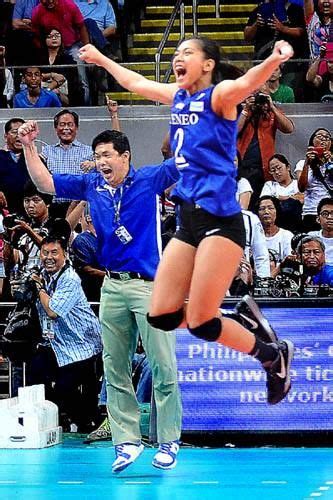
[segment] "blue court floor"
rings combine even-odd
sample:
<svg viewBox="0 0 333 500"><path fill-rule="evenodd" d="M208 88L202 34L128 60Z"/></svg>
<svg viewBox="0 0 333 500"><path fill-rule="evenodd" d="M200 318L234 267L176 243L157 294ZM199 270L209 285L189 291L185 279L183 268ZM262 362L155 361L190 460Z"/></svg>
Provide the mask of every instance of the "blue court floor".
<svg viewBox="0 0 333 500"><path fill-rule="evenodd" d="M333 500L333 448L280 448L214 449L185 447L180 450L178 467L170 471L160 471L150 466L155 450L147 447L137 462L118 475L111 474L110 465L113 459L113 450L109 442L83 445L81 438L65 437L64 443L55 447L39 450L0 450L0 500L50 500L81 499L146 500L309 500L317 498L321 500Z"/></svg>

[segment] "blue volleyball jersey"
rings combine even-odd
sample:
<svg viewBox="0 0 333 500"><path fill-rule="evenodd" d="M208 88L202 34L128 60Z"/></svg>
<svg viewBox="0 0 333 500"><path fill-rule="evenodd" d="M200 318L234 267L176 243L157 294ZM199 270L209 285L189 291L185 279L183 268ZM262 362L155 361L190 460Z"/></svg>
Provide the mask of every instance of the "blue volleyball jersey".
<svg viewBox="0 0 333 500"><path fill-rule="evenodd" d="M237 186L236 177L237 173L234 163L236 151L237 120L228 120L220 117L213 112L211 105L211 96L214 88L213 86L189 96L186 90L181 89L176 93L171 111L170 128L170 135L171 145L180 174L180 178L172 194L187 202L197 204L210 213L220 216L229 216L240 212L240 207L235 197Z"/></svg>

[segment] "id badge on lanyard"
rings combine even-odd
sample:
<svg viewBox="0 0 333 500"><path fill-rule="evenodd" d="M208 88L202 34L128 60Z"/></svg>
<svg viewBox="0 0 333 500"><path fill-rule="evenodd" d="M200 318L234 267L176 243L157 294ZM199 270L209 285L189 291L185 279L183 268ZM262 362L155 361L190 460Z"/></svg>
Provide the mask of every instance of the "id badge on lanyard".
<svg viewBox="0 0 333 500"><path fill-rule="evenodd" d="M122 200L123 192L123 186L121 186L120 191L120 196L118 202L115 199L115 197L109 189L109 191L112 198L114 209L114 221L117 226L115 230L115 234L119 241L124 245L128 244L133 238L132 236L126 228L125 226L120 224L120 212Z"/></svg>

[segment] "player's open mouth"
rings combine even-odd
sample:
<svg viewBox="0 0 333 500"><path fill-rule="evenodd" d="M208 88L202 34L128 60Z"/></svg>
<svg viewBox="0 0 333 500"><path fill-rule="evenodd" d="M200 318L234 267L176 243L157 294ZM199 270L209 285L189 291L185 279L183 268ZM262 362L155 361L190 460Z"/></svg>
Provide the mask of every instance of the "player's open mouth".
<svg viewBox="0 0 333 500"><path fill-rule="evenodd" d="M107 168L105 169L101 169L101 173L104 175L109 175L113 173L111 172L113 172L111 168Z"/></svg>
<svg viewBox="0 0 333 500"><path fill-rule="evenodd" d="M177 78L182 78L186 73L186 71L184 67L175 67L175 74Z"/></svg>

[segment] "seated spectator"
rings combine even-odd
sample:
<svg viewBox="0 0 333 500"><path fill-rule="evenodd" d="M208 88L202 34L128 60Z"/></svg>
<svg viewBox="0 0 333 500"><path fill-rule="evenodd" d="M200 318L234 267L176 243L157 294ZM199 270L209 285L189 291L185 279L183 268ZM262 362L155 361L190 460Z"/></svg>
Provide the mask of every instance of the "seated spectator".
<svg viewBox="0 0 333 500"><path fill-rule="evenodd" d="M24 213L23 204L23 196L25 184L29 178L21 143L17 133L19 126L26 122L23 119L14 117L6 122L4 127L5 149L0 149L0 189L4 194L6 198L9 212L22 214Z"/></svg>
<svg viewBox="0 0 333 500"><path fill-rule="evenodd" d="M249 262L253 261L255 275L261 278L270 277L270 272L269 257L267 244L263 227L257 215L247 210L242 210L243 219L246 233L246 241L244 251L244 256L248 263Z"/></svg>
<svg viewBox="0 0 333 500"><path fill-rule="evenodd" d="M235 165L237 169L237 184L236 199L239 203L242 209L247 210L250 202L253 191L251 185L247 179L243 177L241 177L239 173L241 169L241 163L242 161L239 153L237 150L237 155L235 159Z"/></svg>
<svg viewBox="0 0 333 500"><path fill-rule="evenodd" d="M52 66L52 68L42 68L42 74L43 86L55 92L60 99L63 106L68 106L70 101L74 105L78 105L82 100L79 95L79 90L77 68L72 66L67 68L61 66L66 65L76 65L75 61L70 55L65 53L63 45L61 33L56 29L52 28L45 33L41 43L41 49L39 59L41 66L45 65Z"/></svg>
<svg viewBox="0 0 333 500"><path fill-rule="evenodd" d="M11 71L6 67L5 54L5 47L0 45L0 108L6 108L10 107L14 93L14 83Z"/></svg>
<svg viewBox="0 0 333 500"><path fill-rule="evenodd" d="M333 266L325 263L325 246L321 238L314 236L303 237L297 247L297 253L299 260L303 265L303 284L326 285L333 287Z"/></svg>
<svg viewBox="0 0 333 500"><path fill-rule="evenodd" d="M325 61L326 65L326 71L322 74L318 74L320 66L324 61L323 58L325 57L326 49L326 44L322 44L320 48L320 56L316 57L310 65L305 79L317 89L316 100L321 101L333 101L333 60L329 59Z"/></svg>
<svg viewBox="0 0 333 500"><path fill-rule="evenodd" d="M320 230L320 226L317 221L317 208L318 204L322 198L332 197L333 189L333 181L332 168L333 164L332 151L332 143L330 131L322 127L314 131L310 137L305 160L300 160L297 164L295 170L298 182L299 191L304 193L304 202L302 214L303 218L303 228L305 232L316 230Z"/></svg>
<svg viewBox="0 0 333 500"><path fill-rule="evenodd" d="M109 39L115 35L116 31L116 19L114 11L109 1L107 0L74 0L84 18L86 27L87 27L91 43L94 45L106 55L113 56L112 51L110 46Z"/></svg>
<svg viewBox="0 0 333 500"><path fill-rule="evenodd" d="M27 88L16 94L14 98L14 108L34 108L57 107L61 107L61 102L57 95L50 90L43 89L41 85L42 77L40 69L37 67L31 66L33 67L27 67L24 71L24 81L27 86Z"/></svg>
<svg viewBox="0 0 333 500"><path fill-rule="evenodd" d="M313 0L304 0L304 12L309 41L310 53L310 58L313 59L320 55L320 48L323 43L327 42L332 16L333 18L333 5L331 1L323 0L318 0L316 10L315 5Z"/></svg>
<svg viewBox="0 0 333 500"><path fill-rule="evenodd" d="M78 69L81 86L85 104L90 104L89 85L85 67L78 55L79 48L83 45L89 43L89 38L86 26L85 26L83 17L79 9L72 0L41 0L41 3L36 6L33 10L32 17L32 28L35 35L35 41L38 48L40 48L40 42L43 38L43 33L52 28L57 29L61 34L65 52L71 56L78 64Z"/></svg>
<svg viewBox="0 0 333 500"><path fill-rule="evenodd" d="M278 103L295 103L295 97L293 89L287 85L280 82L282 75L281 69L279 66L272 74L269 79L266 83L267 85L267 89L269 92L273 102Z"/></svg>
<svg viewBox="0 0 333 500"><path fill-rule="evenodd" d="M317 208L318 220L322 230L317 231L313 231L308 234L311 236L319 236L325 245L325 260L328 265L333 265L333 198L323 198L319 203Z"/></svg>
<svg viewBox="0 0 333 500"><path fill-rule="evenodd" d="M276 40L282 39L288 41L292 46L294 50L294 59L307 58L307 47L306 32L302 7L288 2L286 7L279 8L281 3L273 0L263 0L251 13L244 31L244 37L246 41L254 42L255 49L253 59L263 59L270 54Z"/></svg>
<svg viewBox="0 0 333 500"><path fill-rule="evenodd" d="M71 250L73 257L73 265L81 280L82 287L89 301L100 301L100 290L105 276L105 272L98 263L97 255L98 243L95 229L92 223L91 216L87 210L81 220L82 232L76 236L71 245Z"/></svg>
<svg viewBox="0 0 333 500"><path fill-rule="evenodd" d="M95 426L97 411L97 395L96 358L102 349L100 324L87 301L80 284L80 279L67 261L66 242L64 238L59 236L55 237L49 236L43 240L41 248L41 260L42 270L40 274L31 275L36 284L38 297L37 302L38 313L42 330L43 339L36 353L27 364L27 385L40 384L45 384L46 398L58 405L62 425L66 414L71 424L75 423L79 432L89 432ZM79 390L83 384L83 391Z"/></svg>
<svg viewBox="0 0 333 500"><path fill-rule="evenodd" d="M279 202L276 197L268 196L264 196L259 198L258 207L258 215L263 227L268 250L274 250L278 257L278 262L282 261L291 254L291 241L293 234L289 231L280 227L279 225L280 209Z"/></svg>
<svg viewBox="0 0 333 500"><path fill-rule="evenodd" d="M16 0L15 3L12 18L12 26L13 30L9 38L9 42L8 46L10 59L10 63L20 66L25 66L33 64L36 64L36 56L37 54L35 46L33 42L32 20L32 11L38 4L40 0Z"/></svg>
<svg viewBox="0 0 333 500"><path fill-rule="evenodd" d="M242 161L239 170L239 175L245 178L250 182L253 192L250 204L250 209L254 207L257 201L265 181L270 179L270 175L268 171L268 161L275 152L275 139L277 130L287 134L293 133L294 128L294 124L272 101L265 86L260 89L264 91L251 96L246 100L238 122L238 140L237 145Z"/></svg>
<svg viewBox="0 0 333 500"><path fill-rule="evenodd" d="M301 217L304 195L299 192L297 180L292 178L290 163L284 155L276 154L269 159L269 172L272 176L274 180L265 182L262 190L260 196L264 196L267 195L276 197L280 202L281 212L281 218L280 223L283 228L293 231L300 231L302 222Z"/></svg>

